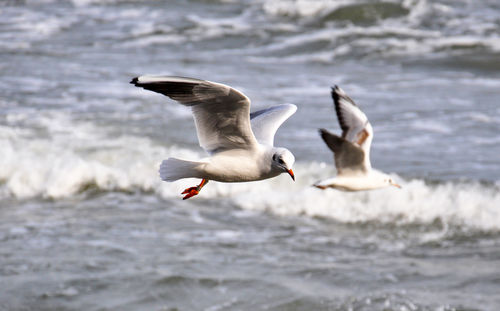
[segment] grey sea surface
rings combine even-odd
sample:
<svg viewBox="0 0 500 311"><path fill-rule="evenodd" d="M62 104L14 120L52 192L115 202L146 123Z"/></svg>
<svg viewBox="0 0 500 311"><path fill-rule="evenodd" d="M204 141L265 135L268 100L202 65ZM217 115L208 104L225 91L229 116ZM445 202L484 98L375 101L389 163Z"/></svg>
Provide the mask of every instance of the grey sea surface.
<svg viewBox="0 0 500 311"><path fill-rule="evenodd" d="M0 3L0 310L412 310L500 310L500 271L500 6L498 1L407 0L403 1L213 0L137 1L127 0L9 0ZM182 202L180 192L200 181L191 179L166 184L158 178L158 164L169 156L192 159L206 156L198 144L190 109L128 83L133 77L144 74L177 75L222 82L243 91L252 101L252 111L283 103L293 103L300 109L278 130L275 143L294 152L296 183L285 175L266 181L236 184L209 183L197 197ZM370 118L375 134L371 152L372 166L390 174L404 187L356 193L321 191L310 186L319 179L334 176L333 157L317 133L319 127L340 133L329 92L335 83L344 89Z"/></svg>

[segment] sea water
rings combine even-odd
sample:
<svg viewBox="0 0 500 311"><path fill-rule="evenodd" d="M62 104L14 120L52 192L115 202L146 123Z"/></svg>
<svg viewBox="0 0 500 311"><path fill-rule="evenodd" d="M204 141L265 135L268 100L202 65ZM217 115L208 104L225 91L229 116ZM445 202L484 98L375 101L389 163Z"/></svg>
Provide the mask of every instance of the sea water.
<svg viewBox="0 0 500 311"><path fill-rule="evenodd" d="M358 1L283 0L252 1L10 0L0 3L0 310L498 310L500 306L500 102L500 5L495 1ZM261 182L234 184L210 182L197 197L182 202L180 192L200 181L192 179L165 184L158 177L159 162L168 157L195 159L206 156L198 143L190 110L160 95L137 88L127 82L141 74L177 75L205 79L234 86L252 99L252 111L283 103L296 104L299 109L277 132L275 144L290 149L296 158L294 183L287 174ZM330 95L330 87L336 84L343 88L367 115L374 129L371 157L373 167L389 173L404 187L354 193L311 188L315 181L335 175L333 156L319 136L318 127L340 133Z"/></svg>

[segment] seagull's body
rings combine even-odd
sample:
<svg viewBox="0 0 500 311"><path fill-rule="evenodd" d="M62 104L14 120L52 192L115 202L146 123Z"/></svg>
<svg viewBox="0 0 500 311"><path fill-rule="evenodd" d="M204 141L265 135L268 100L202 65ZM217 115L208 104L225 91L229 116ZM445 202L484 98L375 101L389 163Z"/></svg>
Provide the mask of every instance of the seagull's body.
<svg viewBox="0 0 500 311"><path fill-rule="evenodd" d="M172 158L163 161L160 167L160 175L163 180L168 181L173 181L184 178L198 178L222 182L244 182L261 180L275 177L282 173L283 171L273 167L270 161L275 150L267 146L258 146L255 148L230 150L217 153L210 157L202 159L198 161L189 161Z"/></svg>
<svg viewBox="0 0 500 311"><path fill-rule="evenodd" d="M201 178L202 182L196 187L189 188L184 191L185 199L196 195L209 180L224 182L243 182L260 180L275 177L282 173L287 173L294 178L291 168L295 160L293 154L285 148L274 147L274 136L279 126L295 112L298 107L290 104L279 105L250 114L250 100L242 93L226 85L203 80L172 76L140 76L130 81L135 85L167 96L183 105L191 107L195 121L200 146L208 152L210 157L196 161L190 161L173 158L166 159L161 164L159 173L162 180L167 181L173 181L184 178Z"/></svg>
<svg viewBox="0 0 500 311"><path fill-rule="evenodd" d="M333 134L324 129L320 129L320 134L326 144L334 153L337 176L317 182L314 186L321 189L332 188L347 191L354 191L371 190L391 186L401 187L395 183L389 175L372 169L370 161L370 149L373 136L373 129L365 114L359 108L352 99L348 97L342 89L335 85L331 92L334 103L337 116L342 132L342 137Z"/></svg>
<svg viewBox="0 0 500 311"><path fill-rule="evenodd" d="M398 187L395 183L390 183L388 175L381 172L375 170L371 170L370 172L363 174L347 176L338 175L335 177L323 180L315 184L316 187L321 189L332 188L344 191L359 191L372 190L381 188L393 185Z"/></svg>

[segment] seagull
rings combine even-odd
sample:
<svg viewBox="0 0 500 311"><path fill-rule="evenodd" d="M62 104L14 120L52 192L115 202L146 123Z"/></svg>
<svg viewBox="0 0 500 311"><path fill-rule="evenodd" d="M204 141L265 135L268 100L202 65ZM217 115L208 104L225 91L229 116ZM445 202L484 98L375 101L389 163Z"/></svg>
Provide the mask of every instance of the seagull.
<svg viewBox="0 0 500 311"><path fill-rule="evenodd" d="M190 161L174 158L169 158L161 162L159 172L160 178L165 181L174 181L185 178L202 178L200 184L186 189L182 192L184 200L196 195L211 180L222 182L244 182L261 180L275 177L283 173L288 173L294 181L295 179L292 169L295 159L292 153L284 148L274 147L274 136L280 125L296 112L297 108L294 104L277 105L266 109L250 113L250 99L241 92L226 85L209 81L175 76L144 76L134 77L130 84L165 95L185 106L191 107L196 127L199 144L210 156L198 161Z"/></svg>
<svg viewBox="0 0 500 311"><path fill-rule="evenodd" d="M393 186L401 188L389 175L372 169L370 161L370 148L373 137L373 130L371 125L366 116L346 93L336 85L331 89L331 94L334 102L336 114L342 131L342 136L340 137L324 129L319 130L321 137L329 148L334 154L337 176L317 182L314 186L321 189L333 188L345 191L356 191L369 190Z"/></svg>

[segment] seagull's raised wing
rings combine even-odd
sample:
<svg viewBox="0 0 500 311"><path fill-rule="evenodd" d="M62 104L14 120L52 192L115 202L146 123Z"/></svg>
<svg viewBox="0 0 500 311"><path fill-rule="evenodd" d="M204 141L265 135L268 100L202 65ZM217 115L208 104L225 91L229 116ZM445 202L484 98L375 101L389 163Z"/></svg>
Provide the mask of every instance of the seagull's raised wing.
<svg viewBox="0 0 500 311"><path fill-rule="evenodd" d="M366 116L346 93L338 86L333 86L331 93L334 103L336 112L340 126L342 130L342 138L358 145L369 155L370 148L373 137L373 129Z"/></svg>
<svg viewBox="0 0 500 311"><path fill-rule="evenodd" d="M242 93L226 85L203 80L172 76L141 76L133 79L130 83L142 88L163 94L184 105L191 107L194 117L200 146L210 153L214 153L231 149L249 149L254 147L257 143L250 124L250 100Z"/></svg>
<svg viewBox="0 0 500 311"><path fill-rule="evenodd" d="M320 135L326 144L334 154L335 164L338 175L342 175L355 174L359 172L363 173L368 170L365 163L365 152L358 145L331 133L324 129L320 129Z"/></svg>
<svg viewBox="0 0 500 311"><path fill-rule="evenodd" d="M250 114L252 130L256 138L259 143L274 146L274 137L276 132L283 122L284 122L292 115L296 112L297 108L294 104L283 104L271 107L267 109L257 111Z"/></svg>

